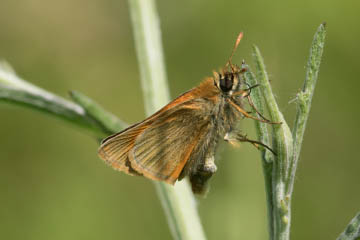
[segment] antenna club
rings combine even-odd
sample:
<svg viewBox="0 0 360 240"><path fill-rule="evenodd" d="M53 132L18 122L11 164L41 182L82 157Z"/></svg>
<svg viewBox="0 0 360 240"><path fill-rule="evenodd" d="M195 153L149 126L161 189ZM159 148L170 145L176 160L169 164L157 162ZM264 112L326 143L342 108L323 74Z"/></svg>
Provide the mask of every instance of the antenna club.
<svg viewBox="0 0 360 240"><path fill-rule="evenodd" d="M243 32L240 32L237 38L236 43L236 47L238 45L243 37Z"/></svg>
<svg viewBox="0 0 360 240"><path fill-rule="evenodd" d="M240 32L237 38L233 49L230 56L228 61L225 66L225 67L230 65L231 68L234 72L235 70L235 69L231 61L232 61L232 58L241 40L243 36L243 32Z"/></svg>

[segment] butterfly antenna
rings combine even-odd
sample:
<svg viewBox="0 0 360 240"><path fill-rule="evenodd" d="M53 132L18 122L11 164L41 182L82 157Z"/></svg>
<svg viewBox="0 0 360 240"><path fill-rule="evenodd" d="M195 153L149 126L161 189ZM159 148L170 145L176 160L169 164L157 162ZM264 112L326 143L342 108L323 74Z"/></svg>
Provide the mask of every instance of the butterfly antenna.
<svg viewBox="0 0 360 240"><path fill-rule="evenodd" d="M233 49L230 56L228 61L226 65L226 66L230 65L231 69L235 72L235 70L231 61L232 61L232 58L241 40L243 36L243 32L240 32L237 38Z"/></svg>

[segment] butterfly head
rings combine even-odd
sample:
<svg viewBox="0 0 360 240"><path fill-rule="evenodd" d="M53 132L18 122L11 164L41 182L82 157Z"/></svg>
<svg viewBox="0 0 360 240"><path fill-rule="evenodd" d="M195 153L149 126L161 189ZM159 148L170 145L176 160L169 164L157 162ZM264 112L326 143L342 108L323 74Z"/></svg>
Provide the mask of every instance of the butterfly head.
<svg viewBox="0 0 360 240"><path fill-rule="evenodd" d="M239 90L241 86L240 76L241 70L236 66L234 64L230 70L223 70L219 72L213 71L214 77L214 85L219 89L222 94L226 96L230 96L235 92Z"/></svg>
<svg viewBox="0 0 360 240"><path fill-rule="evenodd" d="M235 44L228 61L224 67L220 72L213 72L214 76L214 85L219 89L223 96L232 96L233 93L240 90L241 84L240 77L240 73L242 73L243 72L241 68L234 64L232 64L232 58L243 36L243 32L240 32L236 40Z"/></svg>

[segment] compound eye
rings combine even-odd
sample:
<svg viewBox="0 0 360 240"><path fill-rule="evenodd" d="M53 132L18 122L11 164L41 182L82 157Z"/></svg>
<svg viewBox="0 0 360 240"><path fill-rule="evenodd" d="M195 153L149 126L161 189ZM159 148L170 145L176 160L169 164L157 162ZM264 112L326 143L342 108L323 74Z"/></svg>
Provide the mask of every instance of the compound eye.
<svg viewBox="0 0 360 240"><path fill-rule="evenodd" d="M223 92L227 92L231 90L233 85L233 75L225 75L224 78L220 79L220 87Z"/></svg>

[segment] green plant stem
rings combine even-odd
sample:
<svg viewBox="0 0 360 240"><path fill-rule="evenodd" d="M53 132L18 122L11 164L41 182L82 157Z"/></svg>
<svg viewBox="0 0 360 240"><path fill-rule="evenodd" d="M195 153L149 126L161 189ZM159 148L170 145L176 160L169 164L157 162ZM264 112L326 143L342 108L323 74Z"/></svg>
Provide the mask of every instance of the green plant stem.
<svg viewBox="0 0 360 240"><path fill-rule="evenodd" d="M359 240L360 238L360 212L356 214L356 215L350 222L346 228L343 233L341 233L337 240Z"/></svg>
<svg viewBox="0 0 360 240"><path fill-rule="evenodd" d="M273 226L274 228L272 232L273 234L272 239L289 239L290 227L289 197L285 195L285 187L286 177L292 151L293 144L292 143L292 138L290 130L284 118L277 105L274 95L273 95L263 59L258 48L254 45L254 55L256 66L256 75L259 82L262 93L269 112L271 121L282 124L272 124L273 135L273 146L277 154L274 158L272 172L272 199L273 203L272 216L274 222Z"/></svg>
<svg viewBox="0 0 360 240"><path fill-rule="evenodd" d="M83 94L79 92L75 91L70 91L70 95L73 100L85 109L86 115L88 116L96 122L99 127L100 125L104 132L108 135L118 132L123 129L128 125L122 121L112 114L103 109L101 106L91 99Z"/></svg>
<svg viewBox="0 0 360 240"><path fill-rule="evenodd" d="M268 222L268 228L270 239L272 239L273 235L274 225L274 221L272 213L273 209L272 180L272 171L273 167L274 155L269 151L264 148L261 148L262 163L264 176L265 188L267 208ZM258 137L258 140L266 145L270 146L270 139L268 131L266 124L259 121L254 121ZM258 86L252 90L251 94L251 98L258 111L263 114L265 108L264 108L262 100L262 95L261 91ZM245 82L252 86L258 84L257 80L247 64L242 64L242 69L246 69L244 76ZM261 117L260 115L256 117Z"/></svg>
<svg viewBox="0 0 360 240"><path fill-rule="evenodd" d="M167 85L165 69L162 52L161 36L158 17L154 0L128 0L129 4L139 65L146 112L148 116L169 102L169 93ZM198 214L194 198L187 180L178 182L173 186L160 182L154 182L160 199L168 220L172 234L175 239L201 240L206 238L204 234Z"/></svg>
<svg viewBox="0 0 360 240"><path fill-rule="evenodd" d="M306 123L310 110L311 100L315 87L321 60L326 32L324 24L321 24L315 35L311 48L306 77L303 90L298 95L298 111L293 131L291 132L289 127L280 111L272 92L265 66L264 61L258 48L254 46L253 51L256 68L256 78L260 85L260 89L265 100L266 106L270 115L271 122L281 122L281 124L271 124L273 133L272 145L277 154L273 160L262 151L264 173L267 201L272 201L267 203L269 220L269 238L273 240L288 240L290 236L291 210L291 199L297 164ZM267 129L263 123L257 122L255 124L259 138L263 143L268 144ZM255 107L261 111L263 108L259 92L253 90L252 97ZM249 84L253 85L257 83L249 69L244 75Z"/></svg>
<svg viewBox="0 0 360 240"><path fill-rule="evenodd" d="M87 106L79 105L31 84L18 77L14 71L6 64L2 63L0 66L0 101L11 103L23 106L49 114L65 121L71 124L86 130L99 139L113 133L115 129L110 126L112 124L117 126L117 132L124 127L124 123L109 113L101 109L96 103L92 101L87 104ZM100 109L97 115L91 115L88 110L96 106ZM100 118L106 118L110 119L111 116L112 123Z"/></svg>

